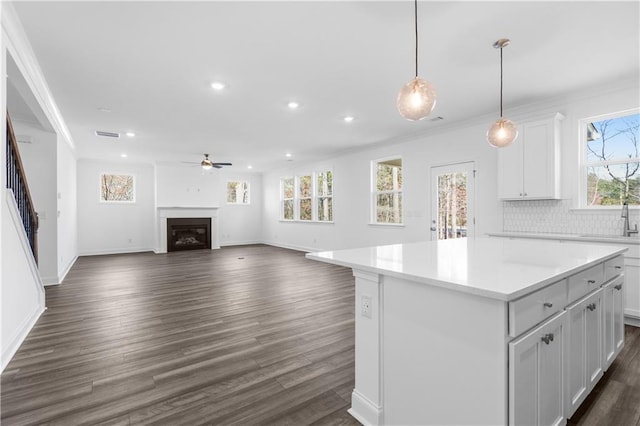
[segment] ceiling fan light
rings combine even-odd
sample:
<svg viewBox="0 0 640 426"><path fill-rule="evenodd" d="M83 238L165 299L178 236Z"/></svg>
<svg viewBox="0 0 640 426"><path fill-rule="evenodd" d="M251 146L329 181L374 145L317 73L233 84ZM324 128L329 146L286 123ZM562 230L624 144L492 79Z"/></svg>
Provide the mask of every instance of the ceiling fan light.
<svg viewBox="0 0 640 426"><path fill-rule="evenodd" d="M488 143L492 146L498 148L506 147L512 144L516 139L518 135L517 125L510 120L501 117L494 123L490 127L486 135Z"/></svg>
<svg viewBox="0 0 640 426"><path fill-rule="evenodd" d="M209 170L213 167L211 163L209 162L202 161L201 165L204 170Z"/></svg>
<svg viewBox="0 0 640 426"><path fill-rule="evenodd" d="M400 114L408 120L412 121L421 120L428 116L434 109L436 102L436 93L435 89L431 83L425 80L416 77L402 87L398 94L397 101L397 107Z"/></svg>

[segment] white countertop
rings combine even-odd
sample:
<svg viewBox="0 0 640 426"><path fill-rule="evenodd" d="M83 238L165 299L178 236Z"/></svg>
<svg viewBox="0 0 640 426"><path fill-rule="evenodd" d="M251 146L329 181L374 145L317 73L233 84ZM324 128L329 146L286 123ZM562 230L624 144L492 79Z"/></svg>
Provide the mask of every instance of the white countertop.
<svg viewBox="0 0 640 426"><path fill-rule="evenodd" d="M506 231L504 232L496 232L486 234L489 236L522 238L530 238L574 241L593 242L597 242L619 244L640 245L640 238L637 233L633 236L628 237L611 235L583 234L542 233Z"/></svg>
<svg viewBox="0 0 640 426"><path fill-rule="evenodd" d="M481 238L471 239L463 238L453 240L433 241L311 253L306 254L307 258L348 267L358 270L391 276L506 301L513 300L568 276L597 263L623 253L627 249L622 246L569 244L540 240L515 240L499 238Z"/></svg>

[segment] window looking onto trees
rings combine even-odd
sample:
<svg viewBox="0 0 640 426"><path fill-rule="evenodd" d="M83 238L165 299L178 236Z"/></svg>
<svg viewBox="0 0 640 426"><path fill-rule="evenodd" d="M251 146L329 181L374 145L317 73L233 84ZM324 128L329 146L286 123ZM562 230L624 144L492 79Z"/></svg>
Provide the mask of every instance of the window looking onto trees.
<svg viewBox="0 0 640 426"><path fill-rule="evenodd" d="M250 204L249 182L244 181L227 181L227 204Z"/></svg>
<svg viewBox="0 0 640 426"><path fill-rule="evenodd" d="M372 202L374 215L373 222L380 224L402 224L402 158L391 159L374 161L373 165L374 173L373 172L372 192L373 200Z"/></svg>
<svg viewBox="0 0 640 426"><path fill-rule="evenodd" d="M619 206L625 203L632 205L640 205L640 115L637 110L631 113L614 114L590 120L583 120L583 142L586 147L585 163L584 172L586 176L586 183L583 188L583 196L588 207L601 206Z"/></svg>
<svg viewBox="0 0 640 426"><path fill-rule="evenodd" d="M103 202L130 203L135 203L135 180L133 175L120 175L103 173L100 177L100 201Z"/></svg>
<svg viewBox="0 0 640 426"><path fill-rule="evenodd" d="M316 192L317 206L317 221L333 221L332 202L332 192L333 178L332 171L327 171L325 172L317 173L317 188Z"/></svg>
<svg viewBox="0 0 640 426"><path fill-rule="evenodd" d="M281 203L282 207L282 211L281 212L283 220L294 220L294 197L295 193L294 188L294 178L286 178L281 180L281 195L282 199Z"/></svg>
<svg viewBox="0 0 640 426"><path fill-rule="evenodd" d="M332 200L333 175L331 171L324 171L292 177L281 178L281 220L287 220L329 222L333 221Z"/></svg>

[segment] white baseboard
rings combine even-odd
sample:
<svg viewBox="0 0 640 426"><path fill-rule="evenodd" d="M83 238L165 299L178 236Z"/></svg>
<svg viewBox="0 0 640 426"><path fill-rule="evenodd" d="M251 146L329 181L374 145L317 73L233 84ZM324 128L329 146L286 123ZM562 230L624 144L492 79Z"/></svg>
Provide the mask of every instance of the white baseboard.
<svg viewBox="0 0 640 426"><path fill-rule="evenodd" d="M58 280L58 284L61 284L64 280L71 269L79 257L77 255L73 257L73 258L67 265L63 272L59 275Z"/></svg>
<svg viewBox="0 0 640 426"><path fill-rule="evenodd" d="M288 249L305 252L311 252L322 251L321 249L315 248L285 244L273 242L265 241L263 241L262 244L278 247Z"/></svg>
<svg viewBox="0 0 640 426"><path fill-rule="evenodd" d="M59 283L59 281L57 277L41 277L43 285L45 286L49 286L58 285Z"/></svg>
<svg viewBox="0 0 640 426"><path fill-rule="evenodd" d="M640 318L638 317L625 315L624 319L624 323L627 325L630 325L636 327L640 327Z"/></svg>
<svg viewBox="0 0 640 426"><path fill-rule="evenodd" d="M13 357L32 329L39 318L46 308L45 308L43 303L31 316L27 318L21 327L17 335L3 352L1 358L0 373L4 371L5 368Z"/></svg>
<svg viewBox="0 0 640 426"><path fill-rule="evenodd" d="M155 252L154 248L145 247L143 248L128 248L112 249L89 251L79 253L79 256L96 256L101 255L124 254L132 253L149 252Z"/></svg>
<svg viewBox="0 0 640 426"><path fill-rule="evenodd" d="M382 413L382 409L375 404L355 389L352 391L352 402L351 407L348 411L348 413L361 423L365 425L383 425Z"/></svg>
<svg viewBox="0 0 640 426"><path fill-rule="evenodd" d="M251 245L260 244L264 244L264 242L255 240L253 241L229 241L221 242L220 245L221 247L232 246Z"/></svg>

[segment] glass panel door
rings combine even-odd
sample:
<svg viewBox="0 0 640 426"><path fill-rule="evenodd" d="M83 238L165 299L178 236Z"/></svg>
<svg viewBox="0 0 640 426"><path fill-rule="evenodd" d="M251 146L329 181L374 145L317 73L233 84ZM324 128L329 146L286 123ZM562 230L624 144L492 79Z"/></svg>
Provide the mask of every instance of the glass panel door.
<svg viewBox="0 0 640 426"><path fill-rule="evenodd" d="M431 239L436 240L473 237L475 221L474 210L474 191L475 171L474 162L437 166L431 168L432 211L431 218Z"/></svg>

